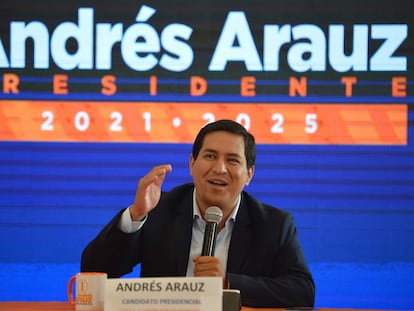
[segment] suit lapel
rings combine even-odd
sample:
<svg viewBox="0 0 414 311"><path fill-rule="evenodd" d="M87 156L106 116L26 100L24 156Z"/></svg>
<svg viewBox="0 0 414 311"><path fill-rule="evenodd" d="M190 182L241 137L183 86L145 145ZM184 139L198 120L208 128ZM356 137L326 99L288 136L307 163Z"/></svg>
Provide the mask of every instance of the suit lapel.
<svg viewBox="0 0 414 311"><path fill-rule="evenodd" d="M174 221L173 225L174 227L173 232L175 233L174 242L175 240L176 258L176 267L178 276L185 276L186 274L189 255L191 242L192 233L193 217L193 206L192 197L193 191L189 191L185 196L181 204L177 210L177 214Z"/></svg>
<svg viewBox="0 0 414 311"><path fill-rule="evenodd" d="M237 214L236 219L233 230L230 244L229 248L227 268L227 272L237 273L241 272L244 263L246 258L247 253L251 244L252 235L251 230L250 221L248 213L248 208L246 202L242 196L242 201Z"/></svg>

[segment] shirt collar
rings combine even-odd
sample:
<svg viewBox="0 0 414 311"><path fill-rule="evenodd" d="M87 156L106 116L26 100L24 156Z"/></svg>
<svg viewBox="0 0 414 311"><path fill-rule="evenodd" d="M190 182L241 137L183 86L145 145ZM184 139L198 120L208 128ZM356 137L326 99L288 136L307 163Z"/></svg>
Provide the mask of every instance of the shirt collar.
<svg viewBox="0 0 414 311"><path fill-rule="evenodd" d="M200 218L198 219L202 219L198 204L197 205L196 194L196 189L194 186L193 197L193 219ZM240 206L241 198L241 194L239 194L238 200L235 207L226 222L226 224L230 221L234 222L236 218Z"/></svg>

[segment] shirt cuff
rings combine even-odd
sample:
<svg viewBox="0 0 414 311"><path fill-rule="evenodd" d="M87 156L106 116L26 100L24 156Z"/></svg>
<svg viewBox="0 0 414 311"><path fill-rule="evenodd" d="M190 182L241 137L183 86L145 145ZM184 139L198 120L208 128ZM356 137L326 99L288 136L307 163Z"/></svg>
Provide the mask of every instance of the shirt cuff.
<svg viewBox="0 0 414 311"><path fill-rule="evenodd" d="M131 216L129 211L130 207L127 207L122 214L118 224L119 229L125 233L133 233L138 231L144 224L147 218L147 216L146 215L142 221L132 221Z"/></svg>

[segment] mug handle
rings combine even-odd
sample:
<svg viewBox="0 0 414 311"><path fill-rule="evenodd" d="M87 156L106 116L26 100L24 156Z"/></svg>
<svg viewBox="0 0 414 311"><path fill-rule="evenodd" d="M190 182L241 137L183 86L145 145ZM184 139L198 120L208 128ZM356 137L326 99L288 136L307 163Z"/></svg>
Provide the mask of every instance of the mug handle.
<svg viewBox="0 0 414 311"><path fill-rule="evenodd" d="M68 299L71 304L74 305L76 301L75 300L73 296L73 284L76 278L75 274L74 276L73 275L69 280L67 290Z"/></svg>

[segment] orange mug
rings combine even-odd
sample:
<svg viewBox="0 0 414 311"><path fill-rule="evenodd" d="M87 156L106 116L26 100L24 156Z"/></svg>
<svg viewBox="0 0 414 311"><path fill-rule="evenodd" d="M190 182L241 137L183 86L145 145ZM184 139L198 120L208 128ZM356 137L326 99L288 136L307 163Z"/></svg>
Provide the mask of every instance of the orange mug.
<svg viewBox="0 0 414 311"><path fill-rule="evenodd" d="M70 278L68 282L67 295L68 293L68 299L71 304L74 305L76 310L87 311L104 311L104 302L105 282L107 278L107 274L103 272L80 272ZM73 286L74 282L76 285L75 291L76 295L76 299L73 295Z"/></svg>

